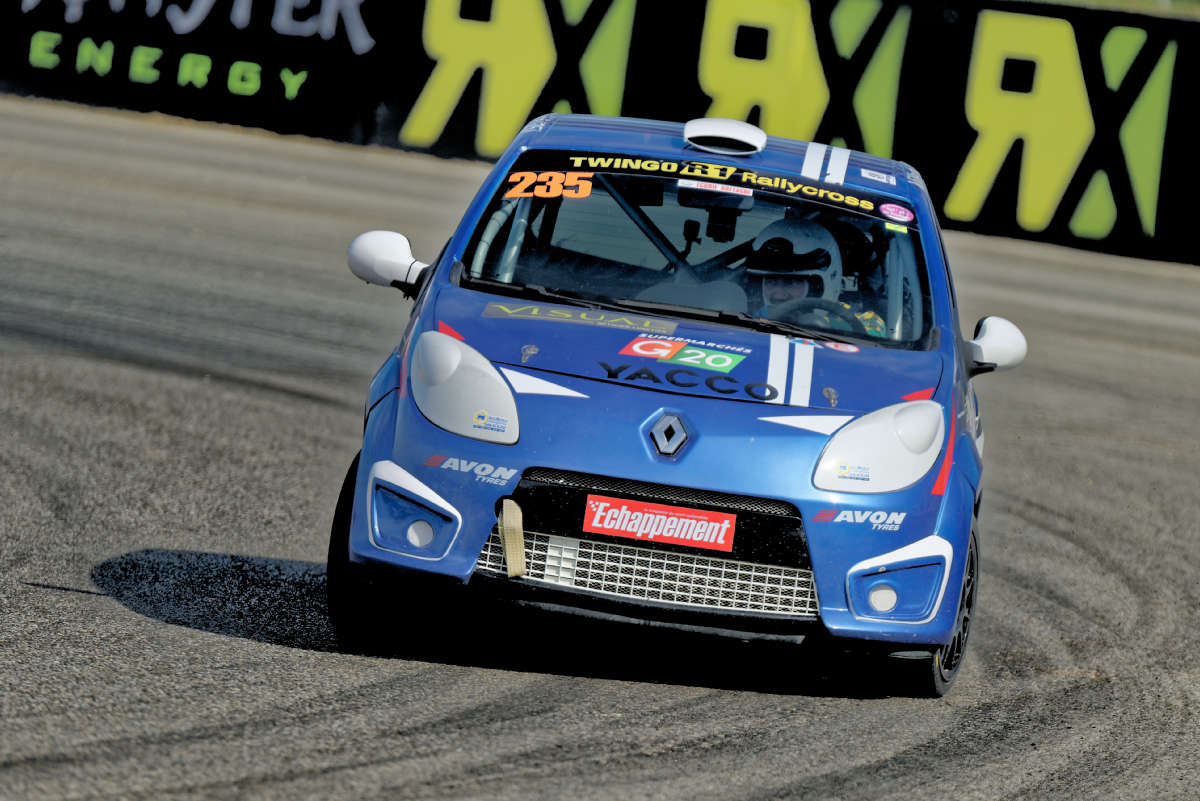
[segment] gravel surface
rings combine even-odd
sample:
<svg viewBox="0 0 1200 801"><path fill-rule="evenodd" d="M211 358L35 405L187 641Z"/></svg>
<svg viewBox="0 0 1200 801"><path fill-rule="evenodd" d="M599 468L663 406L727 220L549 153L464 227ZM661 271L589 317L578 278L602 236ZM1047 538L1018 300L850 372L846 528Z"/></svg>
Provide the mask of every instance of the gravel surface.
<svg viewBox="0 0 1200 801"><path fill-rule="evenodd" d="M1022 369L978 380L987 428L987 488L982 516L981 608L967 660L952 695L940 701L890 697L874 675L850 665L807 664L786 647L485 611L445 638L408 638L397 617L395 655L370 657L338 652L324 614L324 553L339 482L358 445L365 383L401 334L409 306L397 293L362 285L345 270L345 244L371 227L403 230L427 260L436 255L487 166L26 99L0 98L0 799L95 798L898 799L934 795L962 799L1194 799L1200 796L1200 539L1196 434L1200 383L1200 270L965 235L948 235L965 325L990 312L1021 324L1032 346Z"/></svg>

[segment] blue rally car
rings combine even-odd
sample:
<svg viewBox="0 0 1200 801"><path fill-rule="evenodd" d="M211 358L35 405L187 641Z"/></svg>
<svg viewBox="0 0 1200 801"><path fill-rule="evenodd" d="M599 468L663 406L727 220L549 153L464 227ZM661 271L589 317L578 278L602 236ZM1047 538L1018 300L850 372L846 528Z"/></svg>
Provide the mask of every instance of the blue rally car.
<svg viewBox="0 0 1200 801"><path fill-rule="evenodd" d="M530 122L502 155L435 264L418 262L401 234L373 230L354 239L347 258L354 275L416 298L407 332L369 385L362 450L348 471L335 514L328 564L329 614L341 641L356 648L388 635L375 624L379 603L412 603L429 615L440 583L478 588L545 609L751 637L824 640L873 652L918 695L944 695L961 665L977 600L983 431L971 381L980 374L1020 363L1026 340L1012 322L987 316L964 341L938 224L922 179L909 165L839 148L772 137L744 122L711 118L678 123L550 114Z"/></svg>

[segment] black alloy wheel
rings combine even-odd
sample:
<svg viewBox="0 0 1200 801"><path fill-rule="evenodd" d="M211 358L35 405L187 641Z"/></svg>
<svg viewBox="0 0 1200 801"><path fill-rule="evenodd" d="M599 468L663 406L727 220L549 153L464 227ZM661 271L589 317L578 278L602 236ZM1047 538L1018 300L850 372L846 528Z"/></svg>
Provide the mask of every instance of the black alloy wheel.
<svg viewBox="0 0 1200 801"><path fill-rule="evenodd" d="M902 658L893 658L894 663L899 670L897 677L900 684L899 690L902 694L930 698L943 697L948 693L960 669L965 656L970 630L976 612L979 577L979 560L976 528L973 523L964 567L955 628L950 641L922 657L914 659L906 653Z"/></svg>

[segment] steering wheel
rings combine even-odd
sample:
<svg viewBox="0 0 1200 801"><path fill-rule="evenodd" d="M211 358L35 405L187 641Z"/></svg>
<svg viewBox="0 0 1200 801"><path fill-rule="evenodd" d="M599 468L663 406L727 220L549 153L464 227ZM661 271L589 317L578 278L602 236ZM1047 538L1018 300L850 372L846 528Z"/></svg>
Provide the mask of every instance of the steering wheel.
<svg viewBox="0 0 1200 801"><path fill-rule="evenodd" d="M839 302L818 298L803 297L792 299L771 307L767 311L770 318L786 321L791 316L798 316L815 311L825 311L849 324L850 330L854 333L869 336L865 327L852 310Z"/></svg>

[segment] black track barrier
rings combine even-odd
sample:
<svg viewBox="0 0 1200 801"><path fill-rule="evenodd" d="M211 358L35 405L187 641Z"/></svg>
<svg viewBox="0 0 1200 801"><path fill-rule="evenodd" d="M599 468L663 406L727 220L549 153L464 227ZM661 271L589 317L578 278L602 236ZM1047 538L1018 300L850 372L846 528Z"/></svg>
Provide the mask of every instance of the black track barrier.
<svg viewBox="0 0 1200 801"><path fill-rule="evenodd" d="M0 90L261 127L271 130L483 159L494 158L526 121L551 110L681 120L718 115L749 120L772 134L841 145L907 161L923 173L945 226L1156 259L1200 263L1200 250L1190 244L1191 172L1186 160L1189 77L1199 74L1200 22L1038 3L865 0L425 0L7 0L0 10Z"/></svg>

